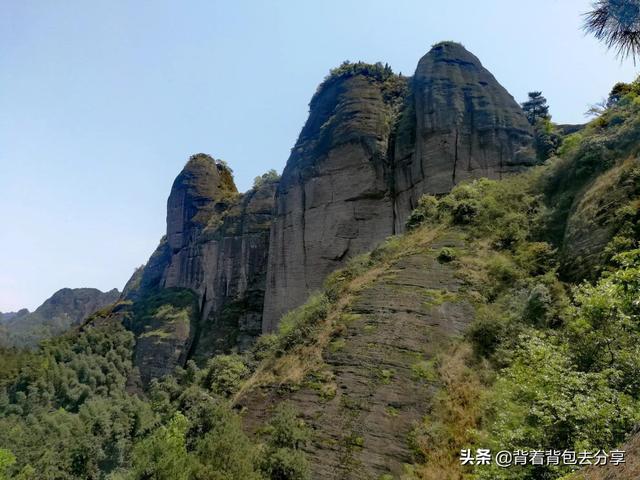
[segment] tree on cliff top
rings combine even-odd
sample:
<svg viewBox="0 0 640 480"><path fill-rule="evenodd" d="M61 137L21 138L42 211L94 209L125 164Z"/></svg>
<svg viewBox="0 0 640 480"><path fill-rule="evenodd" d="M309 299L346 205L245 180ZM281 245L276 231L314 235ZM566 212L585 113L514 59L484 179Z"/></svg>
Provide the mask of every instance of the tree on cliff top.
<svg viewBox="0 0 640 480"><path fill-rule="evenodd" d="M631 57L635 63L640 56L640 0L598 0L592 6L593 10L585 14L585 22L583 28L586 32L593 34L597 39L605 43L608 48L614 48L621 59Z"/></svg>

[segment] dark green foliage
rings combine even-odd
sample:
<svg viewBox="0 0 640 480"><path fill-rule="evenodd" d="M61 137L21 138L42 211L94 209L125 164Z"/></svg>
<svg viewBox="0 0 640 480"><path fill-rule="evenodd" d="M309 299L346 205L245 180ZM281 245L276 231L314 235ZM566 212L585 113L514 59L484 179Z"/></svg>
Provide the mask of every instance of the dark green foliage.
<svg viewBox="0 0 640 480"><path fill-rule="evenodd" d="M473 322L466 333L474 348L475 353L481 356L488 357L492 355L501 343L505 330L503 323L497 318L489 316L480 318Z"/></svg>
<svg viewBox="0 0 640 480"><path fill-rule="evenodd" d="M0 449L0 480L8 480L8 471L11 466L15 464L16 460L14 455L8 450Z"/></svg>
<svg viewBox="0 0 640 480"><path fill-rule="evenodd" d="M556 251L548 242L530 242L523 243L516 252L515 261L528 275L537 276L553 270L556 262Z"/></svg>
<svg viewBox="0 0 640 480"><path fill-rule="evenodd" d="M290 406L285 404L278 406L268 426L267 432L269 436L269 444L274 447L281 448L297 449L303 446L309 436L307 429L303 421L298 418L298 413Z"/></svg>
<svg viewBox="0 0 640 480"><path fill-rule="evenodd" d="M131 352L134 337L117 324L108 324L98 327L86 326L81 334L71 334L47 342L40 352L34 353L25 362L16 378L0 395L0 447L11 451L18 459L12 470L13 474L25 469L33 469L45 478L98 478L99 472L107 472L117 469L130 449L134 438L149 428L153 420L152 412L142 401L125 393L126 379L131 370Z"/></svg>
<svg viewBox="0 0 640 480"><path fill-rule="evenodd" d="M29 351L16 348L8 348L0 347L0 359L3 359L0 363L0 388L6 385L13 383L20 370L28 363L35 354L34 352Z"/></svg>
<svg viewBox="0 0 640 480"><path fill-rule="evenodd" d="M253 188L258 189L262 186L268 183L272 183L280 181L280 176L275 169L270 169L269 171L260 176L254 178Z"/></svg>
<svg viewBox="0 0 640 480"><path fill-rule="evenodd" d="M539 326L546 326L552 313L552 298L550 293L544 284L536 284L531 291L526 302L523 314L523 319L527 322Z"/></svg>
<svg viewBox="0 0 640 480"><path fill-rule="evenodd" d="M208 372L205 378L205 386L215 394L228 397L237 391L243 378L245 378L249 372L241 357L237 355L217 355L207 362L207 368Z"/></svg>
<svg viewBox="0 0 640 480"><path fill-rule="evenodd" d="M528 120L531 125L536 125L537 122L542 119L549 119L550 117L548 112L549 108L547 104L547 101L540 91L528 92L529 99L521 104L523 110Z"/></svg>
<svg viewBox="0 0 640 480"><path fill-rule="evenodd" d="M390 104L395 104L404 98L407 91L407 86L406 79L400 75L396 75L388 64L383 64L379 62L372 64L364 62L356 62L344 61L340 66L331 70L329 74L320 85L311 100L309 108L313 109L318 101L323 92L342 79L360 75L364 76L375 82L380 83L382 87L383 99Z"/></svg>
<svg viewBox="0 0 640 480"><path fill-rule="evenodd" d="M640 316L640 306L638 302L638 292L640 292L640 250L632 250L614 257L620 268L606 274L595 286L585 283L575 290L575 305L572 309L568 326L570 342L569 347L573 359L580 370L607 373L613 385L617 388L636 397L640 397L640 325L637 320Z"/></svg>
<svg viewBox="0 0 640 480"><path fill-rule="evenodd" d="M617 55L623 58L632 57L634 64L640 53L640 4L634 0L596 0L593 4L593 9L586 14L583 29L608 46L606 47L616 49Z"/></svg>
<svg viewBox="0 0 640 480"><path fill-rule="evenodd" d="M578 450L589 450L618 445L633 428L640 418L637 400L611 386L608 375L603 373L577 371L572 364L565 345L557 343L554 339L530 331L518 337L518 345L511 355L508 366L500 371L489 400L492 417L489 441L484 443L489 448L516 450L544 449L549 445ZM478 468L479 479L507 479L558 478L571 471L570 467L540 467L534 474L534 467L528 466L520 469Z"/></svg>
<svg viewBox="0 0 640 480"><path fill-rule="evenodd" d="M439 262L443 263L447 263L452 261L456 259L456 255L455 251L451 248L447 247L443 247L439 252L437 258Z"/></svg>
<svg viewBox="0 0 640 480"><path fill-rule="evenodd" d="M536 151L536 155L540 161L544 161L556 154L562 143L562 135L559 133L551 122L551 115L549 115L549 107L547 104L547 99L542 96L542 92L529 92L529 98L526 102L522 103L522 108L527 119L533 127L534 133L534 146Z"/></svg>
<svg viewBox="0 0 640 480"><path fill-rule="evenodd" d="M202 371L192 362L163 379L151 383L148 402L126 393L125 386L132 369L133 335L116 322L104 322L96 326L85 324L81 333L70 334L46 343L42 350L26 357L19 372L0 394L0 460L16 458L15 462L0 463L16 478L96 479L108 477L114 479L259 480L261 459L257 448L242 431L240 420L222 397L233 393L248 370L239 356L214 357ZM149 315L157 309L157 298L139 306L138 312ZM189 304L191 296L173 292L170 296L176 305Z"/></svg>
<svg viewBox="0 0 640 480"><path fill-rule="evenodd" d="M267 445L263 458L262 469L267 478L274 480L303 480L310 479L309 468L303 453L300 449L308 439L309 435L306 425L298 417L296 411L286 404L282 404L277 407L274 415L268 425L266 431L268 436Z"/></svg>
<svg viewBox="0 0 640 480"><path fill-rule="evenodd" d="M268 453L268 458L263 467L264 474L271 480L306 480L310 478L309 469L304 455L301 451L283 448L279 448Z"/></svg>
<svg viewBox="0 0 640 480"><path fill-rule="evenodd" d="M626 83L620 82L614 85L608 96L606 103L606 107L611 108L615 107L621 99L630 94L634 94L636 95L640 94L640 82L636 81L631 83Z"/></svg>
<svg viewBox="0 0 640 480"><path fill-rule="evenodd" d="M178 480L189 480L191 467L186 447L186 434L188 426L188 421L181 413L176 413L166 426L161 426L150 435L136 445L132 455L133 468L131 474L131 479Z"/></svg>
<svg viewBox="0 0 640 480"><path fill-rule="evenodd" d="M438 201L436 197L431 195L424 195L418 200L418 205L411 213L406 223L407 230L411 230L425 223L433 222L438 220Z"/></svg>
<svg viewBox="0 0 640 480"><path fill-rule="evenodd" d="M452 218L454 223L459 225L463 225L470 224L478 214L478 210L479 206L472 200L467 201L461 201L457 204L453 210L452 214Z"/></svg>
<svg viewBox="0 0 640 480"><path fill-rule="evenodd" d="M557 132L554 126L548 117L538 119L534 126L534 144L537 156L539 160L544 161L555 155L558 151L562 143L562 138L561 134Z"/></svg>

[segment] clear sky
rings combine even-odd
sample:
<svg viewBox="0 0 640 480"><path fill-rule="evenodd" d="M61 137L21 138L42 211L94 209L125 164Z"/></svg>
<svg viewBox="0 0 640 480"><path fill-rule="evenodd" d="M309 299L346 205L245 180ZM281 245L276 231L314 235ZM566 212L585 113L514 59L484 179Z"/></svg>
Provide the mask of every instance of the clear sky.
<svg viewBox="0 0 640 480"><path fill-rule="evenodd" d="M101 0L0 0L0 220L0 311L35 307L61 287L121 288L135 267L145 262L164 232L166 200L173 180L191 154L202 151L225 160L234 168L239 189L247 190L255 176L271 168L281 171L308 113L308 101L325 74L344 60L383 61L405 74L412 74L418 61L435 42L449 39L464 43L520 102L530 90L543 90L555 121L581 123L587 106L604 98L615 81L631 81L638 71L629 60L623 63L580 29L581 14L590 8L587 0L460 0L447 2L426 0L221 1Z"/></svg>

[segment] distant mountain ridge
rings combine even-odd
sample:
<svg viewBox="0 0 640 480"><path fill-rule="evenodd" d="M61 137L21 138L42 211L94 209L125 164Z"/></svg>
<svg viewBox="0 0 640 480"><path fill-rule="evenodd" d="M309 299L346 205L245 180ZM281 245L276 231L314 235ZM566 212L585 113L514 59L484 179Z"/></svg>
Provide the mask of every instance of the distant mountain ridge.
<svg viewBox="0 0 640 480"><path fill-rule="evenodd" d="M21 317L30 313L28 309L24 308L17 311L11 312L0 312L0 324L8 323L9 322L18 317Z"/></svg>
<svg viewBox="0 0 640 480"><path fill-rule="evenodd" d="M0 325L0 346L17 347L32 347L37 345L40 341L63 333L73 326L77 325L94 312L116 302L120 296L119 290L114 288L106 293L94 288L63 288L55 293L33 312L23 309L17 312L2 313Z"/></svg>

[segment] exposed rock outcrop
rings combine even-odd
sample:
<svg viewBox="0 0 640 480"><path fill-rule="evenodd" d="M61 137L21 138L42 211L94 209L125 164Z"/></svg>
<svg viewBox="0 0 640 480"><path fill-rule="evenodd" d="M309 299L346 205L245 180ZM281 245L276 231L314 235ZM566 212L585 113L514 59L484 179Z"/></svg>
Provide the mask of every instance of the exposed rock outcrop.
<svg viewBox="0 0 640 480"><path fill-rule="evenodd" d="M520 107L513 98L482 65L478 59L461 45L451 42L444 42L434 46L420 61L411 82L411 92L399 123L394 150L394 191L396 215L396 230L401 231L408 216L422 194L444 194L461 181L472 178L485 177L499 180L504 174L516 172L535 163L535 155L531 148L532 130Z"/></svg>
<svg viewBox="0 0 640 480"><path fill-rule="evenodd" d="M404 231L405 220L423 193L439 194L447 192L460 180L484 176L496 179L534 163L531 129L518 105L471 53L458 44L446 43L436 45L420 62L412 80L394 74L388 66L346 62L330 73L311 100L309 117L291 154L279 183L267 181L243 195L238 194L228 167L205 154L193 155L175 182L168 200L167 233L145 267L136 272L125 288L125 298L139 302L152 293L168 289L187 289L195 293L199 318L178 335L188 358L204 359L216 353L247 348L260 333L274 330L283 314L304 302L310 293L320 287L326 276L355 255L371 250L386 237ZM183 358L183 354L167 362L167 373ZM136 325L136 330L147 334L150 326Z"/></svg>
<svg viewBox="0 0 640 480"><path fill-rule="evenodd" d="M393 200L389 187L389 172L388 143L392 128L393 104L385 99L384 82L362 72L351 75L337 75L326 80L310 104L310 114L284 170L276 195L276 208L269 249L269 265L264 316L264 330L269 331L275 328L280 317L288 310L303 303L310 292L320 287L327 274L339 267L351 256L369 250L382 239L393 233Z"/></svg>
<svg viewBox="0 0 640 480"><path fill-rule="evenodd" d="M179 349L180 355L163 355L164 361L158 362L139 354L140 349L148 351L147 342L138 340L136 351L136 365L140 368L143 382L156 375L149 375L149 371L167 373L190 357L205 358L237 348L247 348L261 332L269 233L276 181L267 179L245 194L238 194L229 168L207 155L199 154L192 157L174 182L167 204L167 233L145 266L135 273L125 288L125 298L134 301L133 318L130 326L134 332L153 337L156 347L163 350ZM167 322L162 320L162 314L141 315L135 308L151 299L158 305L157 294L170 289L177 291L187 290L193 292L196 300L195 306L182 302L183 320L179 328L169 335ZM175 344L177 335L179 345Z"/></svg>
<svg viewBox="0 0 640 480"><path fill-rule="evenodd" d="M397 89L390 96L385 88L394 76L382 81L365 73L331 77L322 85L310 105L309 118L288 161L276 195L276 212L271 236L264 320L264 331L273 330L284 313L302 303L313 290L318 288L328 273L343 265L351 256L367 251L389 235L403 232L406 219L422 194L444 194L460 181L479 177L498 178L535 164L535 155L531 147L532 131L519 105L474 56L458 44L446 42L437 45L420 60L415 75L409 82L409 91ZM404 109L395 123L397 102L404 99Z"/></svg>
<svg viewBox="0 0 640 480"><path fill-rule="evenodd" d="M460 334L474 318L474 309L466 294L460 274L451 263L440 263L436 258L441 247L465 248L465 243L456 235L449 234L417 252L400 258L362 288L345 310L350 319L340 337L331 343L322 354L324 368L308 376L299 388L286 389L286 385L274 384L255 389L239 400L244 416L244 426L251 432L259 431L272 414L272 408L282 402L290 404L302 415L312 434L310 443L306 448L313 478L367 479L400 478L404 464L411 464L414 460L408 441L413 430L428 412L441 385L434 380L438 376L428 367L450 339Z"/></svg>

